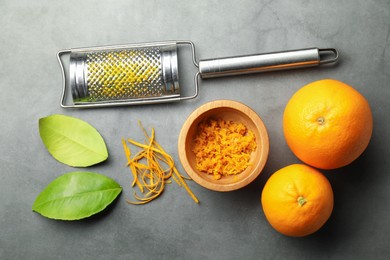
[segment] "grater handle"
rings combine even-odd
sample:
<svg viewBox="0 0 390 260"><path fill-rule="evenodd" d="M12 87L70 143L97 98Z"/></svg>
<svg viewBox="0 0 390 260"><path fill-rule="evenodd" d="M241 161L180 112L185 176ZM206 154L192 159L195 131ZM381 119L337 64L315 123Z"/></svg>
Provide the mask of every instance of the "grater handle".
<svg viewBox="0 0 390 260"><path fill-rule="evenodd" d="M317 66L322 64L333 63L338 60L338 53L336 49L331 48L327 49L310 48L308 49L303 49L279 52L231 57L213 59L201 60L199 62L199 73L202 78L209 78L256 73L261 72L282 70Z"/></svg>

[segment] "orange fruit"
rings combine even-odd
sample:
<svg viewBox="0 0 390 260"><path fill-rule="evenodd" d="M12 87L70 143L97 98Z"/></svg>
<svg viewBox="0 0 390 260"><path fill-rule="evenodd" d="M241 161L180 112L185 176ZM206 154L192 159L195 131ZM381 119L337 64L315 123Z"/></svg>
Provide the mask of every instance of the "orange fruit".
<svg viewBox="0 0 390 260"><path fill-rule="evenodd" d="M274 173L267 181L262 192L261 201L264 213L271 226L279 232L288 236L302 237L313 233L320 229L330 217L333 209L333 191L328 179L317 170L309 166L301 164L294 164L283 168Z"/></svg>
<svg viewBox="0 0 390 260"><path fill-rule="evenodd" d="M312 166L323 169L335 169L349 164L361 155L368 145L372 134L373 126L373 120L371 110L367 101L360 93L350 86L340 81L328 79L313 82L299 89L291 98L285 108L283 120L283 128L286 141L293 153L302 161Z"/></svg>

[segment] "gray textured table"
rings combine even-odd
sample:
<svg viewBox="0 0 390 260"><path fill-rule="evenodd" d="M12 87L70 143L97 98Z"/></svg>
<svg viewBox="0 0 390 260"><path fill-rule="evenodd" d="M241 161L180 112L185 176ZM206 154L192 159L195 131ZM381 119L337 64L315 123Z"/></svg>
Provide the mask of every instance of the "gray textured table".
<svg viewBox="0 0 390 260"><path fill-rule="evenodd" d="M390 147L388 114L390 110L390 0L368 1L191 1L52 1L0 0L0 105L0 152L0 259L7 259L276 259L390 259L390 178L389 151ZM168 40L194 40L200 59L312 47L334 47L340 51L340 61L337 66L206 80L201 81L199 97L190 101L160 105L83 110L65 110L59 107L62 80L55 53L62 48ZM266 221L259 202L261 191L268 177L277 170L289 164L299 162L286 145L282 130L282 116L285 104L294 92L307 83L324 78L334 78L352 85L367 98L371 105L374 117L374 133L369 147L357 161L341 169L324 172L331 182L335 195L335 207L331 218L319 232L301 239L285 237L274 231ZM130 173L126 167L120 140L124 137L142 138L136 122L140 119L147 128L156 127L158 141L173 155L181 170L177 152L177 138L182 125L189 114L200 105L214 99L233 99L244 103L254 109L263 119L269 131L270 153L265 169L256 181L242 190L226 193L211 192L192 182L188 184L202 203L197 205L175 184L170 185L160 199L144 206L128 205L124 199L132 195ZM106 211L88 219L75 222L65 222L46 219L30 210L38 193L57 176L75 170L54 160L45 149L38 133L38 118L57 113L74 116L85 120L97 128L106 141L110 155L108 161L88 169L111 177L123 186L123 193Z"/></svg>

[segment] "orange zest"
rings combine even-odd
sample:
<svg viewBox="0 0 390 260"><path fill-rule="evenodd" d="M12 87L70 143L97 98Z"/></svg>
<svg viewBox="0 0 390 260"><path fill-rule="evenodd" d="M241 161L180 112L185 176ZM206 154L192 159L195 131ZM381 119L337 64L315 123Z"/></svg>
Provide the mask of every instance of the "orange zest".
<svg viewBox="0 0 390 260"><path fill-rule="evenodd" d="M155 131L152 127L151 135L148 135L141 123L139 121L139 124L146 138L147 144L143 144L130 139L122 139L122 144L127 161L127 165L131 170L133 177L132 187L137 186L142 195L141 196L134 192L134 197L136 201L126 200L129 204L145 204L159 197L163 192L166 184L172 183L170 179L172 177L179 186L184 187L191 197L196 203L200 202L190 189L184 180L189 180L189 178L181 175L176 167L173 159L161 146L155 139ZM127 143L131 144L142 149L131 158L131 151Z"/></svg>
<svg viewBox="0 0 390 260"><path fill-rule="evenodd" d="M193 151L196 157L196 166L198 170L213 175L215 179L219 179L223 176L239 174L247 168L249 164L251 154L256 148L255 134L248 129L244 124L231 121L221 120L208 120L204 121L199 124L199 131L195 140L195 144Z"/></svg>

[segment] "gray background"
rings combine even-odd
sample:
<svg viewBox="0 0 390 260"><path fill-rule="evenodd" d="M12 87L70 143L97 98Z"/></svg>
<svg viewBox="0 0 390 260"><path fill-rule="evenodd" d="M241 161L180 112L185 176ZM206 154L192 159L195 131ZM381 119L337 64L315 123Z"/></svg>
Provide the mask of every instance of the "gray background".
<svg viewBox="0 0 390 260"><path fill-rule="evenodd" d="M124 1L54 1L0 0L0 122L0 259L9 259L263 259L305 259L324 258L347 259L388 259L390 255L390 184L389 145L390 19L390 0L298 1ZM312 47L334 47L340 51L341 58L337 66L206 80L201 81L199 97L190 101L160 105L84 110L65 110L59 107L62 78L56 56L56 51L66 48L154 41L187 39L194 41L200 59ZM292 94L307 83L324 78L334 78L350 84L365 96L371 105L374 118L374 130L370 146L357 161L341 169L324 172L331 182L335 196L335 207L331 218L319 232L301 239L282 236L272 229L265 219L259 200L263 186L272 173L287 165L299 162L286 145L282 131L282 118L284 107ZM215 99L231 99L242 102L254 109L262 118L269 131L270 153L265 169L257 180L244 189L227 193L211 192L192 182L188 184L201 201L200 205L195 204L186 193L175 184L170 185L159 199L145 206L128 205L124 200L132 195L130 184L132 178L126 166L120 140L123 136L141 140L142 135L137 125L140 119L146 128L155 127L158 140L174 158L182 171L177 152L177 138L182 125L190 113L202 104ZM69 115L85 120L97 128L106 141L110 155L108 161L88 169L111 177L123 186L123 192L114 204L102 213L83 221L65 222L47 219L32 211L31 207L36 197L49 182L64 173L77 170L57 162L45 149L38 132L38 119L54 113ZM192 64L182 64L181 69L193 75ZM192 81L182 83L184 89L192 89Z"/></svg>

